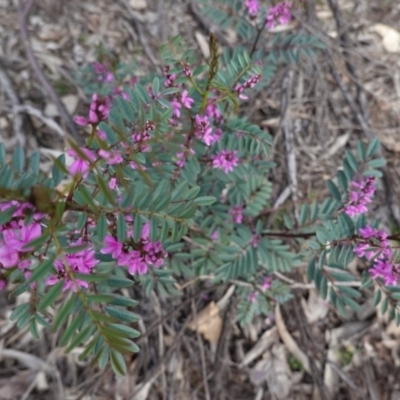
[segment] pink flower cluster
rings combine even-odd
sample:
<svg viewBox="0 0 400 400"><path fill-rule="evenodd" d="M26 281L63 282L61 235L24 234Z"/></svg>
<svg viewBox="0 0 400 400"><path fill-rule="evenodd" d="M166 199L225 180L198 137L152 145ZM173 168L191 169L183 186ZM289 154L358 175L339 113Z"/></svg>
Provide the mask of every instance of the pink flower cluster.
<svg viewBox="0 0 400 400"><path fill-rule="evenodd" d="M234 91L240 96L238 97L242 99L247 101L248 97L242 93L245 89L252 88L261 80L261 75L254 75L256 76L252 76L245 81L244 83L236 85Z"/></svg>
<svg viewBox="0 0 400 400"><path fill-rule="evenodd" d="M387 238L387 233L382 230L375 229L367 225L366 227L359 230L362 239L358 240L358 244L354 249L354 251L358 257L364 257L369 261L373 262L372 267L368 270L375 280L377 278L382 278L386 285L396 285L400 278L400 266L392 263L393 253L390 247L390 244Z"/></svg>
<svg viewBox="0 0 400 400"><path fill-rule="evenodd" d="M345 207L344 212L351 217L360 214L367 212L367 206L371 201L376 189L375 184L375 177L369 176L364 179L360 181L352 181L351 184L352 189L349 196L349 201Z"/></svg>
<svg viewBox="0 0 400 400"><path fill-rule="evenodd" d="M102 82L109 83L114 81L114 76L110 69L110 67L108 63L93 62L92 64L91 64L96 74L99 81Z"/></svg>
<svg viewBox="0 0 400 400"><path fill-rule="evenodd" d="M86 148L82 148L81 150L85 157L84 158L77 153L75 149L69 149L67 153L75 159L69 168L69 173L73 176L80 174L83 178L87 178L90 168L90 163L92 163L96 160L96 156L94 152Z"/></svg>
<svg viewBox="0 0 400 400"><path fill-rule="evenodd" d="M232 151L227 150L223 150L217 154L213 156L213 167L219 169L221 169L226 173L232 172L234 168L238 165L238 161L239 161L236 150Z"/></svg>
<svg viewBox="0 0 400 400"><path fill-rule="evenodd" d="M235 206L231 208L228 212L233 218L233 221L238 224L241 224L243 220L243 215L244 207L241 205L235 205Z"/></svg>
<svg viewBox="0 0 400 400"><path fill-rule="evenodd" d="M175 97L171 102L171 104L173 108L173 115L179 118L181 114L181 110L182 106L188 109L191 109L194 99L188 96L188 91L184 90L179 98Z"/></svg>
<svg viewBox="0 0 400 400"><path fill-rule="evenodd" d="M113 235L107 235L104 241L106 246L100 251L104 254L111 254L116 261L118 266L126 266L130 274L137 274L142 275L147 273L150 266L158 268L164 264L164 260L167 256L167 253L164 249L160 241L154 242L150 241L149 236L149 224L144 224L142 232L141 239L137 245L133 246L128 246L120 242ZM129 233L132 237L132 232Z"/></svg>
<svg viewBox="0 0 400 400"><path fill-rule="evenodd" d="M176 74L169 74L170 68L169 66L165 66L163 70L165 78L166 78L165 83L164 83L166 87L170 87L174 86L174 83L176 79Z"/></svg>
<svg viewBox="0 0 400 400"><path fill-rule="evenodd" d="M69 254L65 254L63 258L58 259L53 263L56 270L56 274L49 276L46 281L46 285L53 285L57 283L61 280L64 281L63 291L70 289L77 291L79 287L84 288L88 288L88 282L75 278L74 274L78 273L83 274L90 274L92 272L99 261L95 257L95 252L88 242L85 243L81 237L77 241L70 243L70 247L76 247L85 245L88 246L76 252Z"/></svg>
<svg viewBox="0 0 400 400"><path fill-rule="evenodd" d="M245 6L250 17L252 18L256 17L259 11L259 1L257 0L246 0L245 2Z"/></svg>
<svg viewBox="0 0 400 400"><path fill-rule="evenodd" d="M34 207L29 203L23 203L16 201L11 201L0 204L0 213L14 206L15 208L11 221L0 226L0 268L7 268L16 267L25 270L31 265L31 261L24 257L33 249L26 246L28 243L40 237L42 233L41 221L44 214L34 212ZM33 221L26 225L24 219L28 213L33 213Z"/></svg>
<svg viewBox="0 0 400 400"><path fill-rule="evenodd" d="M275 6L269 8L266 20L266 26L269 30L273 28L278 24L284 25L290 22L292 15L290 10L292 6L290 2L282 1Z"/></svg>
<svg viewBox="0 0 400 400"><path fill-rule="evenodd" d="M107 97L99 97L96 92L92 97L92 101L90 105L88 117L78 116L74 118L75 123L82 126L96 125L103 121L107 119L111 108L110 99Z"/></svg>
<svg viewBox="0 0 400 400"><path fill-rule="evenodd" d="M266 275L263 279L261 284L261 288L263 292L267 291L271 286L273 279L273 277L269 275ZM254 303L256 300L259 294L259 291L252 291L248 296L248 300L250 303Z"/></svg>

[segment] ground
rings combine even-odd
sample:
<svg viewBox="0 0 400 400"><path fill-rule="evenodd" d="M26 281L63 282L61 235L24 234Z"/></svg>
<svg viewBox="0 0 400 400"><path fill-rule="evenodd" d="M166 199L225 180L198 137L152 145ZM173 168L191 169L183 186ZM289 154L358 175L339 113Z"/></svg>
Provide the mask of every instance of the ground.
<svg viewBox="0 0 400 400"><path fill-rule="evenodd" d="M399 346L400 330L375 310L370 299L361 299L362 309L344 319L320 298L311 284L306 283L305 268L300 268L295 275L286 278L295 288L295 299L283 306L267 319L257 319L243 330L237 325L232 308L234 296L230 284L201 295L201 288L187 284L183 298L167 301L154 295L139 310L142 316L139 355L128 359L128 376L117 380L109 367L101 371L78 359L80 348L67 355L57 344L57 335L44 330L40 340L35 340L27 330L19 330L8 318L15 303L4 290L0 295L0 399L142 400L231 399L374 399L400 400L399 368L400 362ZM376 136L382 141L382 152L388 163L374 211L385 227L394 231L400 227L399 194L400 111L400 5L397 1L345 0L308 0L309 14L299 14L288 28L321 34L328 48L320 55L316 68L302 62L294 68L283 67L269 87L245 104L243 112L261 126L269 129L274 139L273 159L281 166L273 180L275 206L301 204L305 199L325 196L325 181L334 176L346 149L354 149L357 140L369 141ZM0 140L9 151L18 144L30 151L40 149L43 155L43 170L50 166L48 155L64 151L70 129L57 104L59 98L65 105L67 115L73 115L86 108L85 97L75 78L75 71L96 59L99 46L109 49L120 60L135 60L140 67L136 74L161 67L158 55L158 45L179 32L201 50L210 30L217 30L199 15L199 5L189 0L71 0L67 1L35 0L25 24L18 19L18 2L21 11L30 1L0 0ZM38 65L35 70L24 46L24 27ZM288 115L293 125L293 136L285 135L281 123ZM235 39L231 32L217 33L233 47ZM46 76L53 90L53 96L37 74L38 69ZM295 185L295 196L288 189L291 183ZM357 277L358 267L355 262L352 270ZM295 167L286 161L295 158ZM284 86L285 79L289 77L290 85ZM19 296L17 303L26 301Z"/></svg>

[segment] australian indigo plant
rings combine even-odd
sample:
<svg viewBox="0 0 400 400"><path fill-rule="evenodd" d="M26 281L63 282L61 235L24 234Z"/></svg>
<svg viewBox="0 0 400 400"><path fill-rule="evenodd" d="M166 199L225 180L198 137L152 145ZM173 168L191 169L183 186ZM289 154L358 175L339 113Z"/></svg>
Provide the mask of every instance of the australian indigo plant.
<svg viewBox="0 0 400 400"><path fill-rule="evenodd" d="M102 368L110 361L115 373L125 374L124 353L140 350L133 340L140 335L132 326L140 317L130 310L138 301L122 294L123 287L140 286L147 295L153 290L164 296L180 294L176 282L206 275L216 284L233 282L239 299L237 318L244 325L258 314L269 315L276 304L291 299L291 287L279 277L308 263L307 276L340 313L359 308L357 301L363 291L368 294L375 290L374 300L399 323L400 271L388 234L365 218L376 189L384 159L373 159L380 143L373 141L367 146L359 141L356 156L348 151L336 178L327 182L330 195L323 202L302 203L298 220L294 223L289 209L279 232L269 228L266 217L272 190L269 178L276 167L270 160L271 136L239 114L240 103L249 99L252 89L262 88L273 76L275 57L271 59L256 51L250 55L242 46L231 52L225 48L220 58L215 37L210 36L210 63L197 63L194 51L186 48L181 38L175 38L161 49L164 66L162 75L124 80L120 68L104 62L91 65L95 83L88 114L74 118L88 132L84 147L70 143L70 149L55 160L51 177L40 172L39 153L33 153L26 163L24 150L16 148L8 164L4 148L0 145L0 286L9 286L15 296L27 291L31 293L30 301L15 307L11 317L21 329L27 325L34 336L39 337L38 324L63 331L59 344L69 351L81 344L85 349L80 358L90 356ZM290 3L284 2L266 12L259 31L254 31L253 39L258 40L261 30L290 20ZM355 255L365 260L361 288L345 284L356 279L346 268ZM254 23L260 9L258 1L246 1L242 13ZM313 38L308 43L313 46L317 43ZM286 58L296 60L297 53Z"/></svg>

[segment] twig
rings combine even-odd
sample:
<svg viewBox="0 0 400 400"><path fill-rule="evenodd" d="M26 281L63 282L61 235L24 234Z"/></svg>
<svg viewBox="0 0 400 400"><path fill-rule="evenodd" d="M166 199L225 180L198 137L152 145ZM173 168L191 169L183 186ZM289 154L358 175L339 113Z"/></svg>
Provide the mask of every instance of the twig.
<svg viewBox="0 0 400 400"><path fill-rule="evenodd" d="M21 116L16 113L15 109L21 104L18 96L14 90L12 85L5 71L2 67L2 63L0 63L0 84L4 89L12 105L12 108L15 114L13 121L13 130L15 137L16 144L23 147L26 145L26 138L22 131L23 131L23 121Z"/></svg>
<svg viewBox="0 0 400 400"><path fill-rule="evenodd" d="M211 400L207 376L206 362L203 342L198 327L197 311L196 309L194 300L193 299L191 303L193 316L196 330L197 343L198 342L200 353L201 367L202 373L203 383L205 395L206 400Z"/></svg>
<svg viewBox="0 0 400 400"><path fill-rule="evenodd" d="M130 6L127 4L126 0L118 0L127 12L128 16L124 15L124 19L128 21L133 27L137 33L140 43L146 55L155 68L159 68L160 64L156 57L154 55L149 45L145 34L143 30L142 23L140 22L132 11Z"/></svg>
<svg viewBox="0 0 400 400"><path fill-rule="evenodd" d="M73 138L80 144L81 144L83 140L72 118L69 114L66 108L45 75L35 56L31 45L27 27L26 20L34 3L34 0L28 0L25 5L22 4L22 0L14 0L15 5L18 13L18 22L21 35L27 57L32 68L37 78L44 89L50 97L57 108L61 117L66 125Z"/></svg>
<svg viewBox="0 0 400 400"><path fill-rule="evenodd" d="M189 10L194 17L200 25L201 27L207 31L207 33L213 33L217 38L218 42L224 46L231 48L232 46L220 31L214 27L212 27L210 22L202 15L198 7L197 2L193 0L189 0L188 4L189 6Z"/></svg>
<svg viewBox="0 0 400 400"><path fill-rule="evenodd" d="M20 113L25 112L32 116L34 116L39 119L46 125L51 129L55 131L60 137L64 138L65 136L65 132L57 122L56 122L52 119L47 117L38 109L30 105L26 104L24 105L20 105L15 107L14 109L16 113Z"/></svg>
<svg viewBox="0 0 400 400"><path fill-rule="evenodd" d="M289 69L283 79L281 89L281 107L280 111L281 115L281 127L284 135L288 170L288 179L289 183L294 206L294 212L297 223L299 222L298 199L298 190L297 175L296 158L294 150L294 140L293 135L292 122L288 111L294 73L293 69Z"/></svg>

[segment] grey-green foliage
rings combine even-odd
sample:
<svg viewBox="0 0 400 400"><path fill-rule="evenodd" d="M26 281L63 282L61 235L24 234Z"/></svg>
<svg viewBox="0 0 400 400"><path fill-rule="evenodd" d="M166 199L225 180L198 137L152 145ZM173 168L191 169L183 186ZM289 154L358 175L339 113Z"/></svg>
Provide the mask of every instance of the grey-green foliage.
<svg viewBox="0 0 400 400"><path fill-rule="evenodd" d="M362 274L361 287L355 283L357 279L347 268L355 257L354 251L355 243L353 238L357 236L359 229L367 226L367 220L364 213L355 218L350 218L346 213L342 212L344 204L348 199L348 192L351 186L351 181L362 172L364 176L370 176L381 177L382 173L377 169L385 165L385 161L380 158L373 158L379 147L379 140L374 140L366 147L362 141L357 142L356 154L346 150L343 164L343 168L337 172L336 179L326 181L331 198L325 200L321 206L315 204L310 208L304 204L302 211L301 223L310 226L310 223L317 223L315 227L315 236L307 241L308 249L306 253L310 259L307 270L308 280L314 282L322 297L329 300L335 307L341 315L345 316L348 309L358 311L360 306L358 301L362 295L362 290L369 291L372 284L372 279L366 271ZM397 286L383 288L382 284L378 282L380 288L375 291L374 302L376 306L380 301L382 314L388 311L390 315L398 321L399 317L394 293L398 291ZM371 225L376 225L373 221Z"/></svg>

